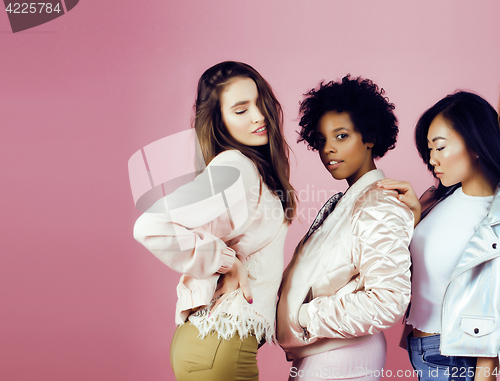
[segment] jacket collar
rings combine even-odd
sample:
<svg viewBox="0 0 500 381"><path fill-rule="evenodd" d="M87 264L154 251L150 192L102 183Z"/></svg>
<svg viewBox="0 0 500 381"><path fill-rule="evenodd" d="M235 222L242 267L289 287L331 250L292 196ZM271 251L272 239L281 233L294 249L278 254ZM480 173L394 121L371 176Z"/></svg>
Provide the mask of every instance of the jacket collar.
<svg viewBox="0 0 500 381"><path fill-rule="evenodd" d="M347 190L345 194L354 194L359 191L363 189L376 182L385 178L383 171L379 169L375 169L366 173L360 178L350 187Z"/></svg>
<svg viewBox="0 0 500 381"><path fill-rule="evenodd" d="M495 225L500 223L500 185L499 185L496 190L495 196L494 197L492 201L489 213L490 221L490 225Z"/></svg>

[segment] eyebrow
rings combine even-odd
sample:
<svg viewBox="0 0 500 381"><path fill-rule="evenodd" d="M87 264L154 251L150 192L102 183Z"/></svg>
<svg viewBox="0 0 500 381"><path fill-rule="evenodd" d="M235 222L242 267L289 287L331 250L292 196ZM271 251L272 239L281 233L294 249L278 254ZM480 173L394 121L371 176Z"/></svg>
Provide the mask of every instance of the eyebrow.
<svg viewBox="0 0 500 381"><path fill-rule="evenodd" d="M343 130L347 131L347 132L351 131L347 128L345 127L339 127L331 131L331 133L335 133L334 134L339 132ZM320 130L319 124L318 123L316 131L317 133L321 133L323 135Z"/></svg>
<svg viewBox="0 0 500 381"><path fill-rule="evenodd" d="M235 103L232 107L231 105L231 109L239 106L248 104L251 102L247 100L246 101L242 101Z"/></svg>
<svg viewBox="0 0 500 381"><path fill-rule="evenodd" d="M331 132L335 133L343 130L349 131L349 129L345 127L340 127L335 129Z"/></svg>
<svg viewBox="0 0 500 381"><path fill-rule="evenodd" d="M440 139L445 140L446 140L446 138L439 136L434 138L433 137L432 142L436 142L435 141ZM430 142L429 140L426 141Z"/></svg>

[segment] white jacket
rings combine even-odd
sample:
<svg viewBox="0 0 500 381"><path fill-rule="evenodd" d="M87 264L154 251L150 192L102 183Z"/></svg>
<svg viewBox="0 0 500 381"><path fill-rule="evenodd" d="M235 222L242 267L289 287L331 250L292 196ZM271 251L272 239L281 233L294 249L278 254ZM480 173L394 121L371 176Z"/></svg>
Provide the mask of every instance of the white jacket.
<svg viewBox="0 0 500 381"><path fill-rule="evenodd" d="M469 243L452 275L444 296L442 311L442 329L440 346L441 354L449 356L497 357L500 353L500 188L498 188L487 215L478 227L473 237Z"/></svg>

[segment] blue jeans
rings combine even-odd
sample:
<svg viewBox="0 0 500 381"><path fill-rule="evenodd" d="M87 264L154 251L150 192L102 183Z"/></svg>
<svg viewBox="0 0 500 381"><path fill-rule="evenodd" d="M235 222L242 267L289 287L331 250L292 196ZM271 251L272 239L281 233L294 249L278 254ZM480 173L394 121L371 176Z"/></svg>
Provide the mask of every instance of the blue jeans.
<svg viewBox="0 0 500 381"><path fill-rule="evenodd" d="M407 339L409 356L413 367L420 381L473 381L476 367L477 358L472 357L445 356L440 354L440 335L436 335L423 337L413 337L411 333Z"/></svg>

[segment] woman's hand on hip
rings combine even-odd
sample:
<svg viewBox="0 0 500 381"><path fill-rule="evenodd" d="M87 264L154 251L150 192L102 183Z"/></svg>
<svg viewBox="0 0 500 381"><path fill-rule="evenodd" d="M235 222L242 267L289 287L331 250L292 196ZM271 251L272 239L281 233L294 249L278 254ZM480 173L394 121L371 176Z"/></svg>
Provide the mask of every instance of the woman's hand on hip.
<svg viewBox="0 0 500 381"><path fill-rule="evenodd" d="M225 274L221 275L218 282L218 286L215 292L214 297L216 300L210 311L213 312L222 301L231 293L241 288L243 295L250 305L253 303L253 298L251 292L247 270L239 259L236 257L232 268Z"/></svg>
<svg viewBox="0 0 500 381"><path fill-rule="evenodd" d="M395 190L399 192L398 199L408 206L414 215L414 227L419 223L421 215L421 205L418 198L409 182L395 180L386 178L377 182L377 186L384 189Z"/></svg>

